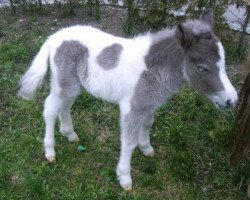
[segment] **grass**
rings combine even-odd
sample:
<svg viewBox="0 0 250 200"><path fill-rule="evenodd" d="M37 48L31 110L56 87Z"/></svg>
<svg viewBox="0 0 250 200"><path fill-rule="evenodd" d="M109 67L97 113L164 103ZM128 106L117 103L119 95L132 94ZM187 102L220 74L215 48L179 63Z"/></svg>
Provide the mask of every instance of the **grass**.
<svg viewBox="0 0 250 200"><path fill-rule="evenodd" d="M152 158L146 158L136 149L132 161L133 191L129 193L125 192L120 188L116 179L115 169L119 154L119 111L117 106L102 101L84 93L77 99L72 111L75 129L87 150L83 153L77 151L77 144L70 143L58 133L58 123L56 129L56 142L57 164L48 164L45 159L42 144L44 133L44 126L42 118L42 109L44 100L48 92L48 80L39 91L34 101L26 101L16 98L19 80L44 40L53 30L58 28L54 20L42 21L37 17L25 17L25 26L17 26L18 18L8 16L2 26L3 35L0 39L0 119L1 123L0 132L0 199L115 199L127 199L144 200L151 199L247 199L246 194L247 181L249 182L250 164L248 160L235 167L229 164L227 151L232 125L234 121L233 112L222 113L215 109L198 94L189 88L185 88L164 105L155 115L155 122L151 131L152 142L157 154ZM239 83L241 78L232 77Z"/></svg>

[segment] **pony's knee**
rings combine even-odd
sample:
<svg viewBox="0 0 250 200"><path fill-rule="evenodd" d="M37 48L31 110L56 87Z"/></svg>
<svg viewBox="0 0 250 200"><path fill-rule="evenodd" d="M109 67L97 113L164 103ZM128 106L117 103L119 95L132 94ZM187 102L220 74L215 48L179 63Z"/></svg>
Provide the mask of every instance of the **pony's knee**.
<svg viewBox="0 0 250 200"><path fill-rule="evenodd" d="M144 126L144 129L148 130L152 127L153 123L153 114L148 115L146 118L145 118L143 126Z"/></svg>
<svg viewBox="0 0 250 200"><path fill-rule="evenodd" d="M46 123L52 122L52 119L54 121L55 120L57 115L55 115L57 114L50 111L52 110L48 109L45 108L43 114L44 119Z"/></svg>
<svg viewBox="0 0 250 200"><path fill-rule="evenodd" d="M52 95L49 95L46 100L45 103L44 108L43 115L46 121L47 120L54 120L57 116L59 113L61 107L61 103L60 98L51 96Z"/></svg>
<svg viewBox="0 0 250 200"><path fill-rule="evenodd" d="M60 125L60 131L63 136L67 136L73 133L74 131L72 127L67 127L63 125Z"/></svg>
<svg viewBox="0 0 250 200"><path fill-rule="evenodd" d="M134 148L136 147L138 143L138 139L139 133L141 129L142 126L141 121L139 117L133 115L133 113L129 113L122 122L121 126L122 128L121 139L122 145L126 145L128 147Z"/></svg>

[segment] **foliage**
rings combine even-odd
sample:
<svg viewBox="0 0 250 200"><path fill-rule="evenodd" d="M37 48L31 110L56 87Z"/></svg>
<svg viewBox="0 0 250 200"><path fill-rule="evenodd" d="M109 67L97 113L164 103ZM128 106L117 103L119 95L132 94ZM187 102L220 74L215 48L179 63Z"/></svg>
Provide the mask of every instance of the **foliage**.
<svg viewBox="0 0 250 200"><path fill-rule="evenodd" d="M123 29L126 35L136 35L137 33L144 32L148 30L158 30L163 28L167 26L172 26L179 22L184 21L187 17L196 18L200 16L201 12L209 8L213 8L215 15L215 32L221 39L225 47L228 56L227 58L229 62L236 62L245 58L248 47L247 42L238 39L240 36L237 37L229 31L229 27L225 22L223 16L229 4L239 3L237 0L221 0L217 1L211 0L207 1L201 0L193 0L195 1L185 0L170 1L160 0L146 0L142 2L138 0L127 0L126 5L128 8L128 15L126 20L123 24ZM180 15L176 14L181 11L185 12ZM238 48L239 45L242 48Z"/></svg>
<svg viewBox="0 0 250 200"><path fill-rule="evenodd" d="M219 1L211 0L206 1L204 0L179 0L175 1L157 0L124 0L123 2L128 11L127 17L123 23L123 30L126 35L134 35L145 31L149 29L153 30L157 30L167 26L170 26L182 21L187 17L198 17L202 11L208 8L213 8L215 12L216 31L221 32L217 29L225 29L225 23L222 15L229 4L235 3L239 4L239 0L217 0ZM109 0L105 1L99 0L54 0L54 6L62 7L62 16L73 15L77 15L76 10L80 8L85 13L92 16L97 20L101 19L100 10L100 5L105 3L116 4L118 0ZM16 6L20 12L35 12L37 11L45 13L45 9L42 5L41 0L10 0L13 13L16 13ZM246 49L244 45L239 51L235 51L235 46L241 46L242 41L237 44L233 44L228 43L229 50L230 55L237 58L237 60L245 56ZM181 15L176 15L176 13L181 11L185 12Z"/></svg>
<svg viewBox="0 0 250 200"><path fill-rule="evenodd" d="M134 1L138 3L134 3L144 12L142 17L144 26L154 29L159 29L166 26L166 25L170 25L177 20L184 20L182 19L188 16L191 17L198 17L202 11L208 8L213 8L216 14L216 23L222 23L223 21L222 15L229 4L237 3L237 0L221 0L217 1L211 0L207 1L201 0L180 0L174 1L156 0L145 0L141 4L136 1ZM180 11L184 12L183 18L180 16L176 15L176 12L180 12Z"/></svg>

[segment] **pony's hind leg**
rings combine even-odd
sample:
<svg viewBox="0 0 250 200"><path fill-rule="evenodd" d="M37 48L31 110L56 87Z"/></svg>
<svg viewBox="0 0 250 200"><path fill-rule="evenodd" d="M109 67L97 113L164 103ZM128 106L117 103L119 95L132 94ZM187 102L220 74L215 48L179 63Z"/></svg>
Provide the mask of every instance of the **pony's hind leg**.
<svg viewBox="0 0 250 200"><path fill-rule="evenodd" d="M45 130L44 147L45 151L45 155L46 159L50 162L55 162L55 151L54 144L55 146L54 132L55 122L58 115L60 111L62 105L62 101L59 95L55 94L51 92L49 96L47 97L45 102L43 115L44 115L45 126L46 126Z"/></svg>
<svg viewBox="0 0 250 200"><path fill-rule="evenodd" d="M71 118L70 113L70 109L73 103L75 98L79 93L81 88L78 73L78 71L81 71L83 63L82 64L81 59L86 60L86 50L81 48L83 47L76 42L68 41L64 41L56 50L54 56L50 56L51 76L51 92L47 99L46 99L44 111L44 117L46 125L46 130L45 137L44 141L45 153L46 158L50 161L55 161L54 136L54 128L56 119L59 115L60 121L60 129L63 135L67 136L70 141L78 140L78 136L74 132Z"/></svg>
<svg viewBox="0 0 250 200"><path fill-rule="evenodd" d="M79 139L76 133L74 132L73 127L70 111L70 109L73 104L76 95L75 95L71 97L67 97L60 94L60 95L51 92L49 96L47 98L45 102L44 113L45 126L46 126L44 142L45 155L46 159L50 162L55 162L55 155L56 157L54 145L55 146L54 132L55 122L59 114L60 124L60 130L62 134L63 135L67 137L69 141L78 141Z"/></svg>
<svg viewBox="0 0 250 200"><path fill-rule="evenodd" d="M87 74L87 59L88 53L87 49L78 42L74 41L64 41L57 49L52 64L52 68L57 72L55 78L58 88L59 86L59 91L62 102L61 108L59 113L60 125L60 131L63 135L67 137L69 141L78 141L79 139L73 128L73 126L70 111L71 107L73 104L76 96L80 93L81 89L81 85L79 77L83 77L82 73Z"/></svg>
<svg viewBox="0 0 250 200"><path fill-rule="evenodd" d="M70 97L72 98L68 98L64 100L63 101L61 111L59 115L60 123L60 131L62 134L63 135L67 137L69 141L73 142L77 142L79 141L79 137L78 136L75 132L73 128L73 125L70 110L74 102L75 98L76 97Z"/></svg>

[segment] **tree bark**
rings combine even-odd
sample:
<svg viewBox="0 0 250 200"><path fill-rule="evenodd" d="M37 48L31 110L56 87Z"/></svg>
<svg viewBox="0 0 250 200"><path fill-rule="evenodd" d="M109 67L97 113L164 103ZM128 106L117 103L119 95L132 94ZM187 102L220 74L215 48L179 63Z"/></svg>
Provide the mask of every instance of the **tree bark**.
<svg viewBox="0 0 250 200"><path fill-rule="evenodd" d="M242 158L246 157L250 150L250 54L249 52L245 65L245 71L246 77L244 81L243 85L241 89L240 97L237 110L236 111L236 121L232 131L232 136L230 148L230 162L233 164L237 164Z"/></svg>
<svg viewBox="0 0 250 200"><path fill-rule="evenodd" d="M246 156L248 152L250 149L250 72L245 79L241 94L241 98L238 112L236 120L236 123L233 129L233 140L231 144L231 153L230 160L232 164L236 164L240 161L239 160Z"/></svg>

